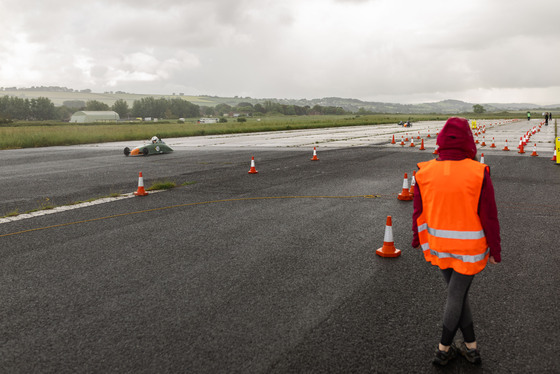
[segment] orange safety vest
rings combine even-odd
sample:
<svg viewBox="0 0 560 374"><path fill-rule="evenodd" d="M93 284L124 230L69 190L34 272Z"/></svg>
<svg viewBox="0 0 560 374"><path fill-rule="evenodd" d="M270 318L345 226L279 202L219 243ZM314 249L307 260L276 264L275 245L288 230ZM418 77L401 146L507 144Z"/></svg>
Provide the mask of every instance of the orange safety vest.
<svg viewBox="0 0 560 374"><path fill-rule="evenodd" d="M451 268L462 274L473 275L483 270L487 263L489 255L489 250L485 235L477 212L486 165L470 159L466 159L458 161L438 161L434 160L418 164L419 170L416 174L416 182L420 189L422 198L423 212L417 220L419 239L426 261L438 266L442 269Z"/></svg>

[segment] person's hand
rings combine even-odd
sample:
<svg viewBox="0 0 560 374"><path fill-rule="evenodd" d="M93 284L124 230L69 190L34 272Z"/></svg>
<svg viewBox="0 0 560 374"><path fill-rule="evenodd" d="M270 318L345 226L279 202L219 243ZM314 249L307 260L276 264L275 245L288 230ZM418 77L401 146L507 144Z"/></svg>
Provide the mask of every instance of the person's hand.
<svg viewBox="0 0 560 374"><path fill-rule="evenodd" d="M496 265L494 264L498 264L495 260L493 256L491 256L490 255L489 260L490 263Z"/></svg>

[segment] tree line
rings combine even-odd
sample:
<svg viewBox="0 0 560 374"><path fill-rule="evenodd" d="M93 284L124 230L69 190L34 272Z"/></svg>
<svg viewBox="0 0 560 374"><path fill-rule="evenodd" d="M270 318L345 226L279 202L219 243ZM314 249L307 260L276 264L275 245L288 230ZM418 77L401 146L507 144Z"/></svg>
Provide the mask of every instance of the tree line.
<svg viewBox="0 0 560 374"><path fill-rule="evenodd" d="M192 118L203 116L222 117L232 113L249 116L282 115L312 115L347 114L351 113L340 107L313 105L313 107L281 104L269 100L254 105L248 102L242 102L233 106L223 103L213 106L200 106L179 98L164 98L146 97L139 100L134 100L132 107L123 99L116 100L112 106L96 100L87 101L73 100L63 102L62 106L56 107L49 98L41 97L34 99L27 99L10 96L2 96L0 100L0 120L6 121L15 120L21 120L40 121L49 120L68 121L73 113L80 110L89 111L107 111L112 110L118 113L121 119L134 118L138 117L143 118L148 117L165 119Z"/></svg>
<svg viewBox="0 0 560 374"><path fill-rule="evenodd" d="M57 110L53 103L47 98L42 97L35 99L23 99L15 97L4 96L0 98L0 119L8 120L12 119L41 120L55 119L57 116Z"/></svg>

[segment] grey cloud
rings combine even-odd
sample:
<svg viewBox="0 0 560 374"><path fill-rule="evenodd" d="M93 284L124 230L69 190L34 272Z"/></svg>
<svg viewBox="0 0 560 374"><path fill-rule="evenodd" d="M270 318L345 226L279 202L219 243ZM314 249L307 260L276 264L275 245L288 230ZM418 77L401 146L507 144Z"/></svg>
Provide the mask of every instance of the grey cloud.
<svg viewBox="0 0 560 374"><path fill-rule="evenodd" d="M438 94L469 92L479 89L496 91L514 88L560 86L560 79L555 63L560 56L560 33L555 18L560 11L557 0L464 2L417 1L385 2L373 0L289 0L280 2L271 0L132 0L75 2L70 0L34 1L32 8L27 0L3 0L0 9L6 18L2 27L8 31L0 42L0 56L3 62L0 77L4 85L42 85L36 78L42 76L49 83L69 86L88 85L99 92L108 88L141 92L166 93L173 91L197 94L308 98L328 96L364 97L432 97Z"/></svg>

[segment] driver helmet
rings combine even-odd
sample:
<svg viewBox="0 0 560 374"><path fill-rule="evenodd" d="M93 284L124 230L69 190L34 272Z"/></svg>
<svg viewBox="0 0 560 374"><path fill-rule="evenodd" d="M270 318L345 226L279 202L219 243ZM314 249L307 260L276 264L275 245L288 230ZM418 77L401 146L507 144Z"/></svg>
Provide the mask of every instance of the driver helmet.
<svg viewBox="0 0 560 374"><path fill-rule="evenodd" d="M151 142L154 143L158 142L158 140L159 140L157 136L153 136L151 139Z"/></svg>

